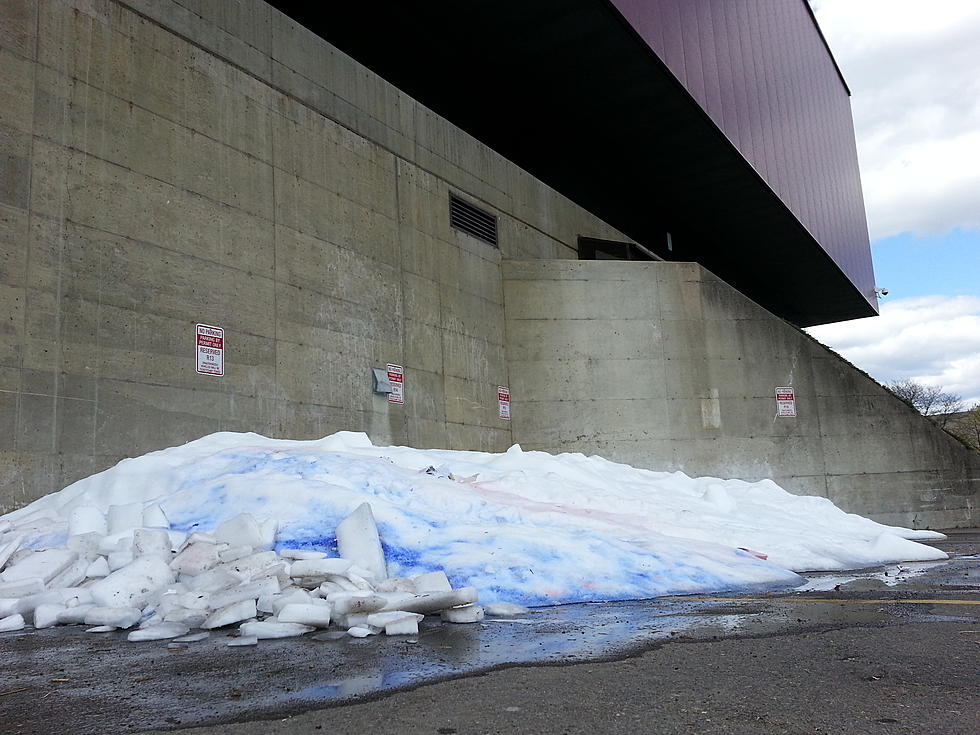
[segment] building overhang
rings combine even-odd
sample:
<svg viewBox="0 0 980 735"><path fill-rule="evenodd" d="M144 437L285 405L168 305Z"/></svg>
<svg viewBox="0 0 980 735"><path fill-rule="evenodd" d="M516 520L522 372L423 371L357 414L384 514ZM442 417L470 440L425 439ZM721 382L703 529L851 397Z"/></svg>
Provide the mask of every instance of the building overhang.
<svg viewBox="0 0 980 735"><path fill-rule="evenodd" d="M853 283L612 4L604 0L469 0L465 3L431 0L421 3L271 3L286 14L539 179L667 260L696 261L772 312L802 327L875 315L875 305ZM667 232L671 233L672 250L667 250Z"/></svg>

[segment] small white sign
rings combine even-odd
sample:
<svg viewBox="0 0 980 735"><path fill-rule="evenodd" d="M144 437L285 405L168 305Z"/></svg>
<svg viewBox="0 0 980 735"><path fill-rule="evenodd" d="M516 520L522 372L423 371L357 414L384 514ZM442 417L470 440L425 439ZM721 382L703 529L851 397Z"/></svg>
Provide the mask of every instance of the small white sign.
<svg viewBox="0 0 980 735"><path fill-rule="evenodd" d="M224 376L224 332L223 328L202 324L196 324L196 369L199 374L218 376Z"/></svg>
<svg viewBox="0 0 980 735"><path fill-rule="evenodd" d="M504 386L497 386L498 396L498 418L506 420L510 420L511 416L510 403L510 392L508 387Z"/></svg>
<svg viewBox="0 0 980 735"><path fill-rule="evenodd" d="M405 402L404 383L404 370L403 366L392 364L387 364L387 376L392 388L392 392L388 394L388 402L391 403L403 404Z"/></svg>
<svg viewBox="0 0 980 735"><path fill-rule="evenodd" d="M777 417L797 417L795 399L795 395L793 387L776 387L775 392L777 411Z"/></svg>

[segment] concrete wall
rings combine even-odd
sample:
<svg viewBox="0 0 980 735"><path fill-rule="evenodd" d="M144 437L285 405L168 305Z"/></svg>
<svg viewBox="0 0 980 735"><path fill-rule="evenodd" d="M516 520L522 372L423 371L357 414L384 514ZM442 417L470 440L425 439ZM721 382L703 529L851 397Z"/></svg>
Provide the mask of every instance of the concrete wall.
<svg viewBox="0 0 980 735"><path fill-rule="evenodd" d="M592 453L650 468L752 480L771 478L793 492L827 497L846 510L894 524L938 528L971 525L980 485L980 458L858 370L795 327L775 317L694 263L581 262L540 261L503 263L514 438L526 448ZM796 393L797 418L776 418L775 387L792 386Z"/></svg>
<svg viewBox="0 0 980 735"><path fill-rule="evenodd" d="M319 437L340 429L367 430L376 442L500 450L511 444L510 426L496 416L496 385L507 383L500 259L571 257L578 235L622 238L616 232L258 0L237 3L189 0L4 0L0 5L0 513L128 457L225 429L299 438ZM448 191L453 190L499 215L500 250L449 228ZM219 378L195 373L194 330L199 321L226 329L226 374ZM397 407L372 394L370 370L391 361L407 367L407 403Z"/></svg>

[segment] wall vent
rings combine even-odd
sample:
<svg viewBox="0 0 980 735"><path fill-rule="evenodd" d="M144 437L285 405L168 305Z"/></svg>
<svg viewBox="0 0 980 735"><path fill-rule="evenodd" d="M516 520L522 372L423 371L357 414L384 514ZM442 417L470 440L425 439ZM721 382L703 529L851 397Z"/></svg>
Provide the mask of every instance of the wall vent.
<svg viewBox="0 0 980 735"><path fill-rule="evenodd" d="M451 227L471 235L493 246L498 247L497 217L490 213L477 207L452 193L450 193L449 205L450 211L450 223Z"/></svg>

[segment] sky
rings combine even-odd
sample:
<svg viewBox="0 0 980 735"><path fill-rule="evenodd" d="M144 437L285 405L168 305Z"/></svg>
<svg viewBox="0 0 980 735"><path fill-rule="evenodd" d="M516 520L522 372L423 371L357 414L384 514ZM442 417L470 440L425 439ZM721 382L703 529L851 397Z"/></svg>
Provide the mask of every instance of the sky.
<svg viewBox="0 0 980 735"><path fill-rule="evenodd" d="M852 93L851 101L877 284L890 292L879 301L881 316L812 328L807 331L882 382L910 378L928 385L938 385L963 397L968 405L980 402L980 2L972 0L810 0L817 19Z"/></svg>

